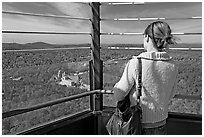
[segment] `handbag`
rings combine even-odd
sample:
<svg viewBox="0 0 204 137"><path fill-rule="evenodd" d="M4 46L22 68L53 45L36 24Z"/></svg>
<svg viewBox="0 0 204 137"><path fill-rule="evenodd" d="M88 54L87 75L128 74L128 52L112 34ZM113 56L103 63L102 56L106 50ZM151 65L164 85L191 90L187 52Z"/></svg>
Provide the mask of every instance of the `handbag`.
<svg viewBox="0 0 204 137"><path fill-rule="evenodd" d="M138 89L137 104L135 105L130 107L130 101L129 97L130 91L128 94L123 100L117 102L117 105L115 110L113 114L106 125L106 128L109 134L112 135L140 135L142 130L142 126L141 122L142 116L142 110L140 104L140 100L142 85L142 63L141 58L138 58L139 65L138 84L137 91Z"/></svg>

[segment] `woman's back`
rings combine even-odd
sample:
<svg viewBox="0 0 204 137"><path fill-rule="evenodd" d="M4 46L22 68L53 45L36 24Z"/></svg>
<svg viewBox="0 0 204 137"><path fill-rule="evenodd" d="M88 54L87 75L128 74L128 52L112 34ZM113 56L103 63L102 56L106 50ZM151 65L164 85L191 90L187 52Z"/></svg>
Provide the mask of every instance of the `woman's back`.
<svg viewBox="0 0 204 137"><path fill-rule="evenodd" d="M175 85L177 73L178 70L173 60L168 55L166 52L145 52L138 56L143 58L142 59L142 95L141 100L143 111L143 122L146 123L151 123L155 122L160 121L167 118L168 112L168 104L173 95L174 95L175 91L174 85Z"/></svg>

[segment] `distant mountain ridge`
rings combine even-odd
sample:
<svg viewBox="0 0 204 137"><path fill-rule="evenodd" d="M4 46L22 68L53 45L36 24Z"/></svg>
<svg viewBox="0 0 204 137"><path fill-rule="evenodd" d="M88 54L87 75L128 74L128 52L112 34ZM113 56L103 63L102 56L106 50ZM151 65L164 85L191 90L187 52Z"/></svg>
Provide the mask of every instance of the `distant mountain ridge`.
<svg viewBox="0 0 204 137"><path fill-rule="evenodd" d="M82 47L90 47L91 44L87 43L83 44L69 44L65 45L59 44L51 44L43 42L36 42L32 43L21 44L17 43L2 43L2 50L16 50L33 49L40 49L57 48L65 48ZM142 44L101 44L101 46L108 47L143 47ZM188 47L195 48L202 48L202 44L197 43L193 44L190 44L182 43L175 46L172 46L172 48L190 48Z"/></svg>

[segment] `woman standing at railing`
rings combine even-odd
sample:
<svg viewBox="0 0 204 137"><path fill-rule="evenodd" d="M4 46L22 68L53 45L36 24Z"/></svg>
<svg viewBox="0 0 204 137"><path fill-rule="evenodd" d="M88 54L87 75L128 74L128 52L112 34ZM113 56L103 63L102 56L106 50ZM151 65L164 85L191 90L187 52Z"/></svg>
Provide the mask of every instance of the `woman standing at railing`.
<svg viewBox="0 0 204 137"><path fill-rule="evenodd" d="M166 23L161 21L157 21L152 23L145 29L144 34L144 49L147 51L142 53L138 56L133 57L127 64L125 68L121 78L118 83L115 84L114 89L114 96L117 101L122 100L130 91L130 97L131 105L136 105L137 95L138 94L136 89L137 85L138 69L138 62L137 57L142 57L142 94L141 98L142 116L142 134L167 134L166 124L166 120L168 116L168 104L169 102L175 94L176 80L178 69L175 64L171 57L167 53L168 46L175 43L171 31L170 26Z"/></svg>

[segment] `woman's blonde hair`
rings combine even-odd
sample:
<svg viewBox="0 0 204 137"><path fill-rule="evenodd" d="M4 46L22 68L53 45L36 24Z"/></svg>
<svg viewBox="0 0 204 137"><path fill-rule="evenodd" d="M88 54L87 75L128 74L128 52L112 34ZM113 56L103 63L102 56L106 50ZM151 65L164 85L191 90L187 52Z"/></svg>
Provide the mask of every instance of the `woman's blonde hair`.
<svg viewBox="0 0 204 137"><path fill-rule="evenodd" d="M165 22L161 21L155 21L148 25L144 32L145 37L146 36L149 36L152 40L155 47L160 51L162 51L167 48L168 45L171 45L176 44L175 39L171 33L171 29L169 25Z"/></svg>

